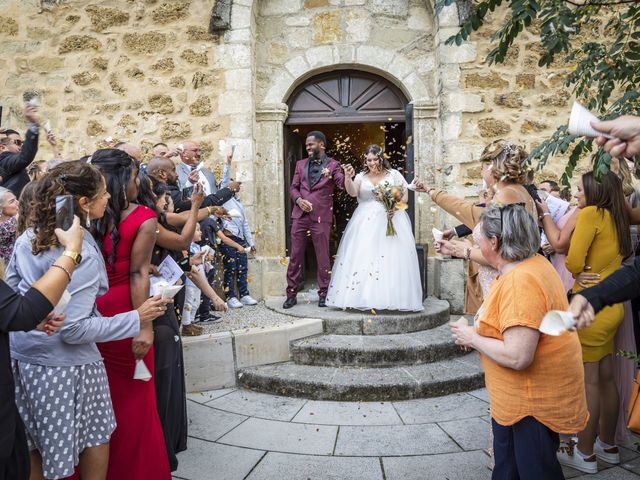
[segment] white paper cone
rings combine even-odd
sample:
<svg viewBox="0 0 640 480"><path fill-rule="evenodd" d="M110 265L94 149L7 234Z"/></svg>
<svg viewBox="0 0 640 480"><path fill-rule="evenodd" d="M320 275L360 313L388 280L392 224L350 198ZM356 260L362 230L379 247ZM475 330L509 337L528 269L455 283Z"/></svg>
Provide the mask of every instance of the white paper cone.
<svg viewBox="0 0 640 480"><path fill-rule="evenodd" d="M599 119L580 104L578 102L574 102L571 112L568 128L569 133L579 136L593 137L602 136L608 138L613 138L611 135L600 132L591 127L590 121L598 121Z"/></svg>
<svg viewBox="0 0 640 480"><path fill-rule="evenodd" d="M228 215L233 218L239 218L242 216L239 210L233 208L229 210L228 211Z"/></svg>
<svg viewBox="0 0 640 480"><path fill-rule="evenodd" d="M539 331L548 335L556 336L560 335L575 325L575 320L570 312L554 310L547 313L543 319L539 327Z"/></svg>
<svg viewBox="0 0 640 480"><path fill-rule="evenodd" d="M443 232L434 227L433 229L432 227L432 233L435 241L439 242L443 240Z"/></svg>
<svg viewBox="0 0 640 480"><path fill-rule="evenodd" d="M146 365L142 359L136 360L136 364L133 379L145 381L149 381L152 377L150 372L146 366Z"/></svg>
<svg viewBox="0 0 640 480"><path fill-rule="evenodd" d="M407 185L407 189L413 191L417 190L416 189L416 186L414 182L415 180L414 178L411 183Z"/></svg>

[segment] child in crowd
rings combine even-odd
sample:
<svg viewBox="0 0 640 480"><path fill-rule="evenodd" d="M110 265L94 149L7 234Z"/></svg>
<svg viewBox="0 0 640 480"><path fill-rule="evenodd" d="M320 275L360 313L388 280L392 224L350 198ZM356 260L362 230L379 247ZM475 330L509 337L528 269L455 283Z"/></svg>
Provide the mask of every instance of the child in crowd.
<svg viewBox="0 0 640 480"><path fill-rule="evenodd" d="M202 334L202 327L194 324L196 313L200 304L201 296L201 290L187 277L185 284L185 298L181 322L182 328L181 332L183 336L197 336ZM200 269L204 274L205 270L203 255L206 251L203 251L199 243L202 238L202 233L199 225L196 225L194 236L190 247L191 261L193 268Z"/></svg>
<svg viewBox="0 0 640 480"><path fill-rule="evenodd" d="M231 308L240 308L244 306L256 305L257 301L251 297L248 288L247 274L248 270L248 262L247 255L249 251L254 252L256 251L253 239L248 222L246 218L244 208L238 198L237 193L223 205L229 215L221 217L222 225L222 234L232 241L241 246L242 250L234 247L223 241L219 248L223 256L224 276L224 290L227 296L227 305ZM236 281L237 283L237 294L236 291Z"/></svg>

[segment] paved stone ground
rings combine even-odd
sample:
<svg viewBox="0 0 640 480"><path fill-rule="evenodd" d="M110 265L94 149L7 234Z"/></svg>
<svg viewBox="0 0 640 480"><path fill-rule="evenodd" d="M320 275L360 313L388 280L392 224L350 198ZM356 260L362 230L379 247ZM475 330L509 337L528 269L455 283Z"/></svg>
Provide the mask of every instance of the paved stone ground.
<svg viewBox="0 0 640 480"><path fill-rule="evenodd" d="M274 396L237 389L224 389L189 395L188 403L190 427L189 449L179 455L180 467L173 478L188 480L269 480L345 479L354 480L399 480L464 479L481 480L490 479L489 459L482 451L489 444L489 421L486 391L482 390L436 398L394 402L333 402ZM636 480L640 478L640 455L631 446L622 449L622 463L618 467L599 462L599 474L582 476L575 470L565 469L565 477L598 480Z"/></svg>

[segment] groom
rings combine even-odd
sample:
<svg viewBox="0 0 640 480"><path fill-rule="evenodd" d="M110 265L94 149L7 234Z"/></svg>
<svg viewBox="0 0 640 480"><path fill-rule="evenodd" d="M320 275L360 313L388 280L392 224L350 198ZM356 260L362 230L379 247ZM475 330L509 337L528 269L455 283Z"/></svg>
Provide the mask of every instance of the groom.
<svg viewBox="0 0 640 480"><path fill-rule="evenodd" d="M290 197L294 204L292 212L291 243L290 260L287 271L287 298L283 305L286 310L297 304L296 296L304 259L304 254L308 236L312 241L316 255L319 296L318 307L326 307L326 298L330 277L329 234L333 216L333 193L335 188L344 189L344 175L340 163L325 154L326 138L322 132L312 131L307 135L306 142L307 159L297 161L294 175L290 189Z"/></svg>

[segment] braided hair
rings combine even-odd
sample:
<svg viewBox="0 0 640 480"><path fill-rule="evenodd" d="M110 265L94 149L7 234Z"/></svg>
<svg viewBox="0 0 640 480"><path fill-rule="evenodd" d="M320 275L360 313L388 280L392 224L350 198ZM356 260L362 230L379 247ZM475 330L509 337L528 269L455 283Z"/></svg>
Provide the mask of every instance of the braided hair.
<svg viewBox="0 0 640 480"><path fill-rule="evenodd" d="M29 212L27 226L33 226L34 236L32 240L32 253L35 255L48 250L53 246L60 246L55 234L56 222L56 195L72 195L74 200L74 211L84 225L86 219L86 214L79 205L79 198L84 197L95 199L102 189L102 176L99 170L91 165L80 161L70 161L58 165L45 174L35 185L35 190L32 197L29 201Z"/></svg>
<svg viewBox="0 0 640 480"><path fill-rule="evenodd" d="M98 168L106 180L106 188L111 196L107 205L104 216L92 223L92 233L98 242L104 247L104 242L108 234L111 239L112 248L108 260L110 266L114 268L117 246L120 239L119 226L121 213L130 206L130 201L127 197L126 190L133 175L138 169L138 165L130 155L120 149L100 149L93 153L90 160L91 164Z"/></svg>

